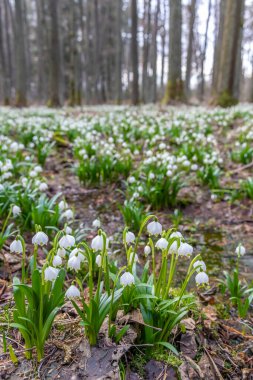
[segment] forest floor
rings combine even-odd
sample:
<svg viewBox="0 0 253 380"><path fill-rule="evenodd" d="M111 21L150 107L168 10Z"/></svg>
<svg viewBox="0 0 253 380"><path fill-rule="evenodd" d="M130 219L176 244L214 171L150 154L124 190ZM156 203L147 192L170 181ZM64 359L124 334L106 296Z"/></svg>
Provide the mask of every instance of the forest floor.
<svg viewBox="0 0 253 380"><path fill-rule="evenodd" d="M253 314L249 313L246 319L237 318L236 310L219 294L217 277L225 270L230 270L235 266L234 242L245 242L248 254L241 259L241 274L246 280L252 281L253 265L253 200L245 199L231 203L222 200L218 202L212 200L208 189L195 185L191 188L182 189L181 196L185 204L177 207L182 215L178 227L181 232L191 234L190 243L194 244L206 263L211 280L210 289L198 293L201 310L197 319L190 316L181 323L184 327L175 331L174 340L180 347L180 358L155 352L149 354L146 345L136 345L135 341L139 331L139 326L143 324L141 314L136 311L128 315L119 317L119 324L125 323L126 317L131 324L131 328L118 346L105 336L105 328L100 332L99 346L91 348L84 336L79 325L80 320L70 302L65 305L58 316L49 340L46 345L45 358L39 363L21 359L22 347L19 333L14 333L7 339L17 347L16 352L19 362L17 366L4 354L0 342L0 379L7 379L105 379L190 379L253 379ZM43 174L49 186L48 191L49 196L62 192L68 203L75 209L75 223L83 225L88 240L95 235L88 228L90 222L98 217L109 236L119 234L123 223L123 219L118 207L124 200L123 195L118 190L122 184L116 183L95 187L82 186L73 171L74 160L69 148L61 147L48 158ZM253 165L235 165L231 162L226 166L227 172L220 182L227 187L242 178L246 178L252 175ZM2 310L9 308L12 303L12 291L4 268L0 266L0 304ZM168 226L172 223L174 208L167 208L155 213L161 223ZM19 259L6 253L9 259L10 270L12 274L17 273L20 269ZM217 128L216 137L220 144L219 149L223 151L223 138ZM238 121L234 128L239 128L240 124ZM121 260L119 252L117 259ZM27 236L32 236L28 231Z"/></svg>

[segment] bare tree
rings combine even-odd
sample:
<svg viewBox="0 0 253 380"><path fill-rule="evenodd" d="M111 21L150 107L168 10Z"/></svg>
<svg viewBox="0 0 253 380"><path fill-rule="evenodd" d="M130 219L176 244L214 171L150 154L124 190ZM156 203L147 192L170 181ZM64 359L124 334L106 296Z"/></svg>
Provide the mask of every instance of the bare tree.
<svg viewBox="0 0 253 380"><path fill-rule="evenodd" d="M157 99L157 39L158 27L158 23L160 11L160 0L157 0L156 11L155 11L153 28L152 39L152 44L153 48L152 55L152 69L153 73L152 92L152 102L156 103Z"/></svg>
<svg viewBox="0 0 253 380"><path fill-rule="evenodd" d="M58 0L49 1L49 8L51 25L50 36L50 93L49 98L48 105L52 107L58 107L60 104L59 92L60 80L60 49L59 45L58 22Z"/></svg>
<svg viewBox="0 0 253 380"><path fill-rule="evenodd" d="M143 54L142 75L142 101L146 102L147 98L147 90L148 72L147 74L149 55L150 43L150 39L151 17L151 0L146 0L144 4L145 6L143 28Z"/></svg>
<svg viewBox="0 0 253 380"><path fill-rule="evenodd" d="M224 23L221 44L221 49L219 55L217 84L214 89L216 96L215 102L220 105L227 106L234 104L238 101L238 77L241 73L241 48L242 32L244 8L244 0L239 0L235 1L229 0L225 0Z"/></svg>
<svg viewBox="0 0 253 380"><path fill-rule="evenodd" d="M22 0L15 0L15 12L16 28L15 32L16 48L16 106L26 106L27 104L26 89L27 91L26 82L26 76L27 78L26 69L26 59L24 37L24 17L23 13Z"/></svg>
<svg viewBox="0 0 253 380"><path fill-rule="evenodd" d="M131 0L131 47L132 69L133 76L132 81L132 104L136 106L139 102L139 91L138 76L139 78L138 71L138 42L137 37L138 21L137 4L137 0Z"/></svg>
<svg viewBox="0 0 253 380"><path fill-rule="evenodd" d="M182 45L181 41L182 27L182 5L181 0L173 1L175 0L170 0L170 6L169 29L169 73L167 86L164 98L164 103L168 103L172 100L183 100L183 86L181 70L181 61Z"/></svg>
<svg viewBox="0 0 253 380"><path fill-rule="evenodd" d="M4 104L9 106L10 102L10 81L8 76L8 72L6 62L6 58L4 46L3 35L3 12L1 4L0 7L0 63L2 71L3 82L3 86Z"/></svg>
<svg viewBox="0 0 253 380"><path fill-rule="evenodd" d="M117 0L117 20L116 33L117 37L116 50L116 100L117 104L121 104L122 100L122 39L121 35L122 15L122 0Z"/></svg>
<svg viewBox="0 0 253 380"><path fill-rule="evenodd" d="M193 47L194 31L194 27L196 12L196 0L191 0L191 3L189 7L190 14L189 25L188 43L187 52L186 72L185 81L185 94L187 98L189 95L189 90L191 77L192 65Z"/></svg>
<svg viewBox="0 0 253 380"><path fill-rule="evenodd" d="M202 102L203 101L204 95L205 85L204 70L204 66L206 57L206 53L208 40L208 35L209 23L211 15L212 4L212 0L209 0L208 9L208 14L206 23L206 27L204 39L204 44L202 49L201 50L200 59L201 67L200 74L199 93L199 98Z"/></svg>

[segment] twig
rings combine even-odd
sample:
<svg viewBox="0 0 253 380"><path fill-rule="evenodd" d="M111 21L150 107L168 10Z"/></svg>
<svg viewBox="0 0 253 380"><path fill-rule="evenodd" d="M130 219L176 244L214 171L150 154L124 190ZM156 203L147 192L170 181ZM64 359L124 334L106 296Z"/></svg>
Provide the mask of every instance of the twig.
<svg viewBox="0 0 253 380"><path fill-rule="evenodd" d="M230 174L233 174L249 168L253 166L253 162L252 162L248 164L240 167L234 170L230 171Z"/></svg>

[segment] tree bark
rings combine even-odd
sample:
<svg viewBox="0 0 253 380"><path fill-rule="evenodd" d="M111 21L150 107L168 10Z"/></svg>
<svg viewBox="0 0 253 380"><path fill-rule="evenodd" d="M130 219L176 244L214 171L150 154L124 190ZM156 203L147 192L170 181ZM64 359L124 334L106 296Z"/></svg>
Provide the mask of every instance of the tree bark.
<svg viewBox="0 0 253 380"><path fill-rule="evenodd" d="M3 35L2 30L3 32L3 16L2 7L0 4L0 63L2 70L3 85L3 89L4 105L9 105L10 103L10 83L7 69L5 51L3 41Z"/></svg>
<svg viewBox="0 0 253 380"><path fill-rule="evenodd" d="M201 66L200 75L199 94L199 100L203 102L205 87L204 68L205 60L206 56L206 52L208 39L208 31L210 18L211 14L212 0L209 0L208 10L208 14L206 24L205 36L204 40L204 44L203 48L201 52Z"/></svg>
<svg viewBox="0 0 253 380"><path fill-rule="evenodd" d="M182 46L181 42L182 26L182 5L181 0L173 1L175 0L170 0L170 6L169 29L169 70L168 81L166 90L164 98L164 103L168 103L173 100L183 100L183 85L181 71L181 60Z"/></svg>
<svg viewBox="0 0 253 380"><path fill-rule="evenodd" d="M194 27L196 12L196 0L191 0L190 11L189 32L188 38L187 57L186 67L185 86L185 94L188 99L189 96L190 89L190 85L192 66L192 60L194 32Z"/></svg>
<svg viewBox="0 0 253 380"><path fill-rule="evenodd" d="M117 27L116 25L117 31L117 36L116 57L116 100L117 104L121 104L122 100L122 43L123 43L121 35L122 14L122 0L117 0Z"/></svg>
<svg viewBox="0 0 253 380"><path fill-rule="evenodd" d="M51 107L56 107L60 106L59 90L60 82L60 49L59 44L58 21L58 0L49 0L49 8L51 25L50 36L50 92L48 104Z"/></svg>
<svg viewBox="0 0 253 380"><path fill-rule="evenodd" d="M25 48L24 29L24 17L23 13L22 0L15 0L15 12L16 28L15 32L16 46L16 106L22 107L27 105L27 86L26 60Z"/></svg>
<svg viewBox="0 0 253 380"><path fill-rule="evenodd" d="M146 0L145 3L144 21L143 30L143 55L142 76L142 101L145 103L147 100L147 80L148 80L147 76L148 76L147 72L149 55L150 39L150 35L151 15L151 0Z"/></svg>
<svg viewBox="0 0 253 380"><path fill-rule="evenodd" d="M238 103L238 76L240 76L241 66L241 48L242 32L244 9L244 0L239 0L235 1L231 0L225 0L224 25L221 44L221 50L219 55L218 70L217 85L215 89L216 96L215 103L222 106L229 106Z"/></svg>
<svg viewBox="0 0 253 380"><path fill-rule="evenodd" d="M152 94L152 102L155 103L156 103L157 99L157 39L158 25L158 21L160 10L160 0L157 0L157 4L156 11L154 17L153 34L152 38L153 42L152 63L153 75Z"/></svg>
<svg viewBox="0 0 253 380"><path fill-rule="evenodd" d="M136 106L139 102L139 88L138 81L139 77L138 72L138 42L137 37L138 23L137 4L137 0L131 0L131 47L132 69L133 76L132 81L132 104Z"/></svg>

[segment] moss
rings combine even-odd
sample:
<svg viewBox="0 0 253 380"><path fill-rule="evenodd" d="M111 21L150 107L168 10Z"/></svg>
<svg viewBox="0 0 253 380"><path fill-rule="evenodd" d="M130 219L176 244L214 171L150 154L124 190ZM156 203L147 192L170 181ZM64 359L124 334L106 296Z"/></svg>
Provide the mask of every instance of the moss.
<svg viewBox="0 0 253 380"><path fill-rule="evenodd" d="M220 303L216 304L215 306L217 313L217 315L219 319L229 319L230 315L229 317L229 311L228 306Z"/></svg>
<svg viewBox="0 0 253 380"><path fill-rule="evenodd" d="M145 378L145 370L144 368L148 360L148 357L142 353L136 350L133 354L131 358L131 367L140 377Z"/></svg>
<svg viewBox="0 0 253 380"><path fill-rule="evenodd" d="M225 108L228 107L230 107L236 105L238 103L238 99L234 98L228 91L224 91L218 96L217 101L217 105L218 105Z"/></svg>
<svg viewBox="0 0 253 380"><path fill-rule="evenodd" d="M182 80L177 80L173 81L169 80L166 87L164 97L162 101L162 104L167 104L174 100L175 101L183 101L185 100L184 93L184 85Z"/></svg>
<svg viewBox="0 0 253 380"><path fill-rule="evenodd" d="M177 356L171 353L167 350L162 347L154 347L150 354L150 360L151 358L157 361L161 361L165 363L174 368L177 368L183 363L181 359Z"/></svg>
<svg viewBox="0 0 253 380"><path fill-rule="evenodd" d="M27 105L27 101L24 95L18 92L16 94L16 98L15 105L18 107L26 107Z"/></svg>

